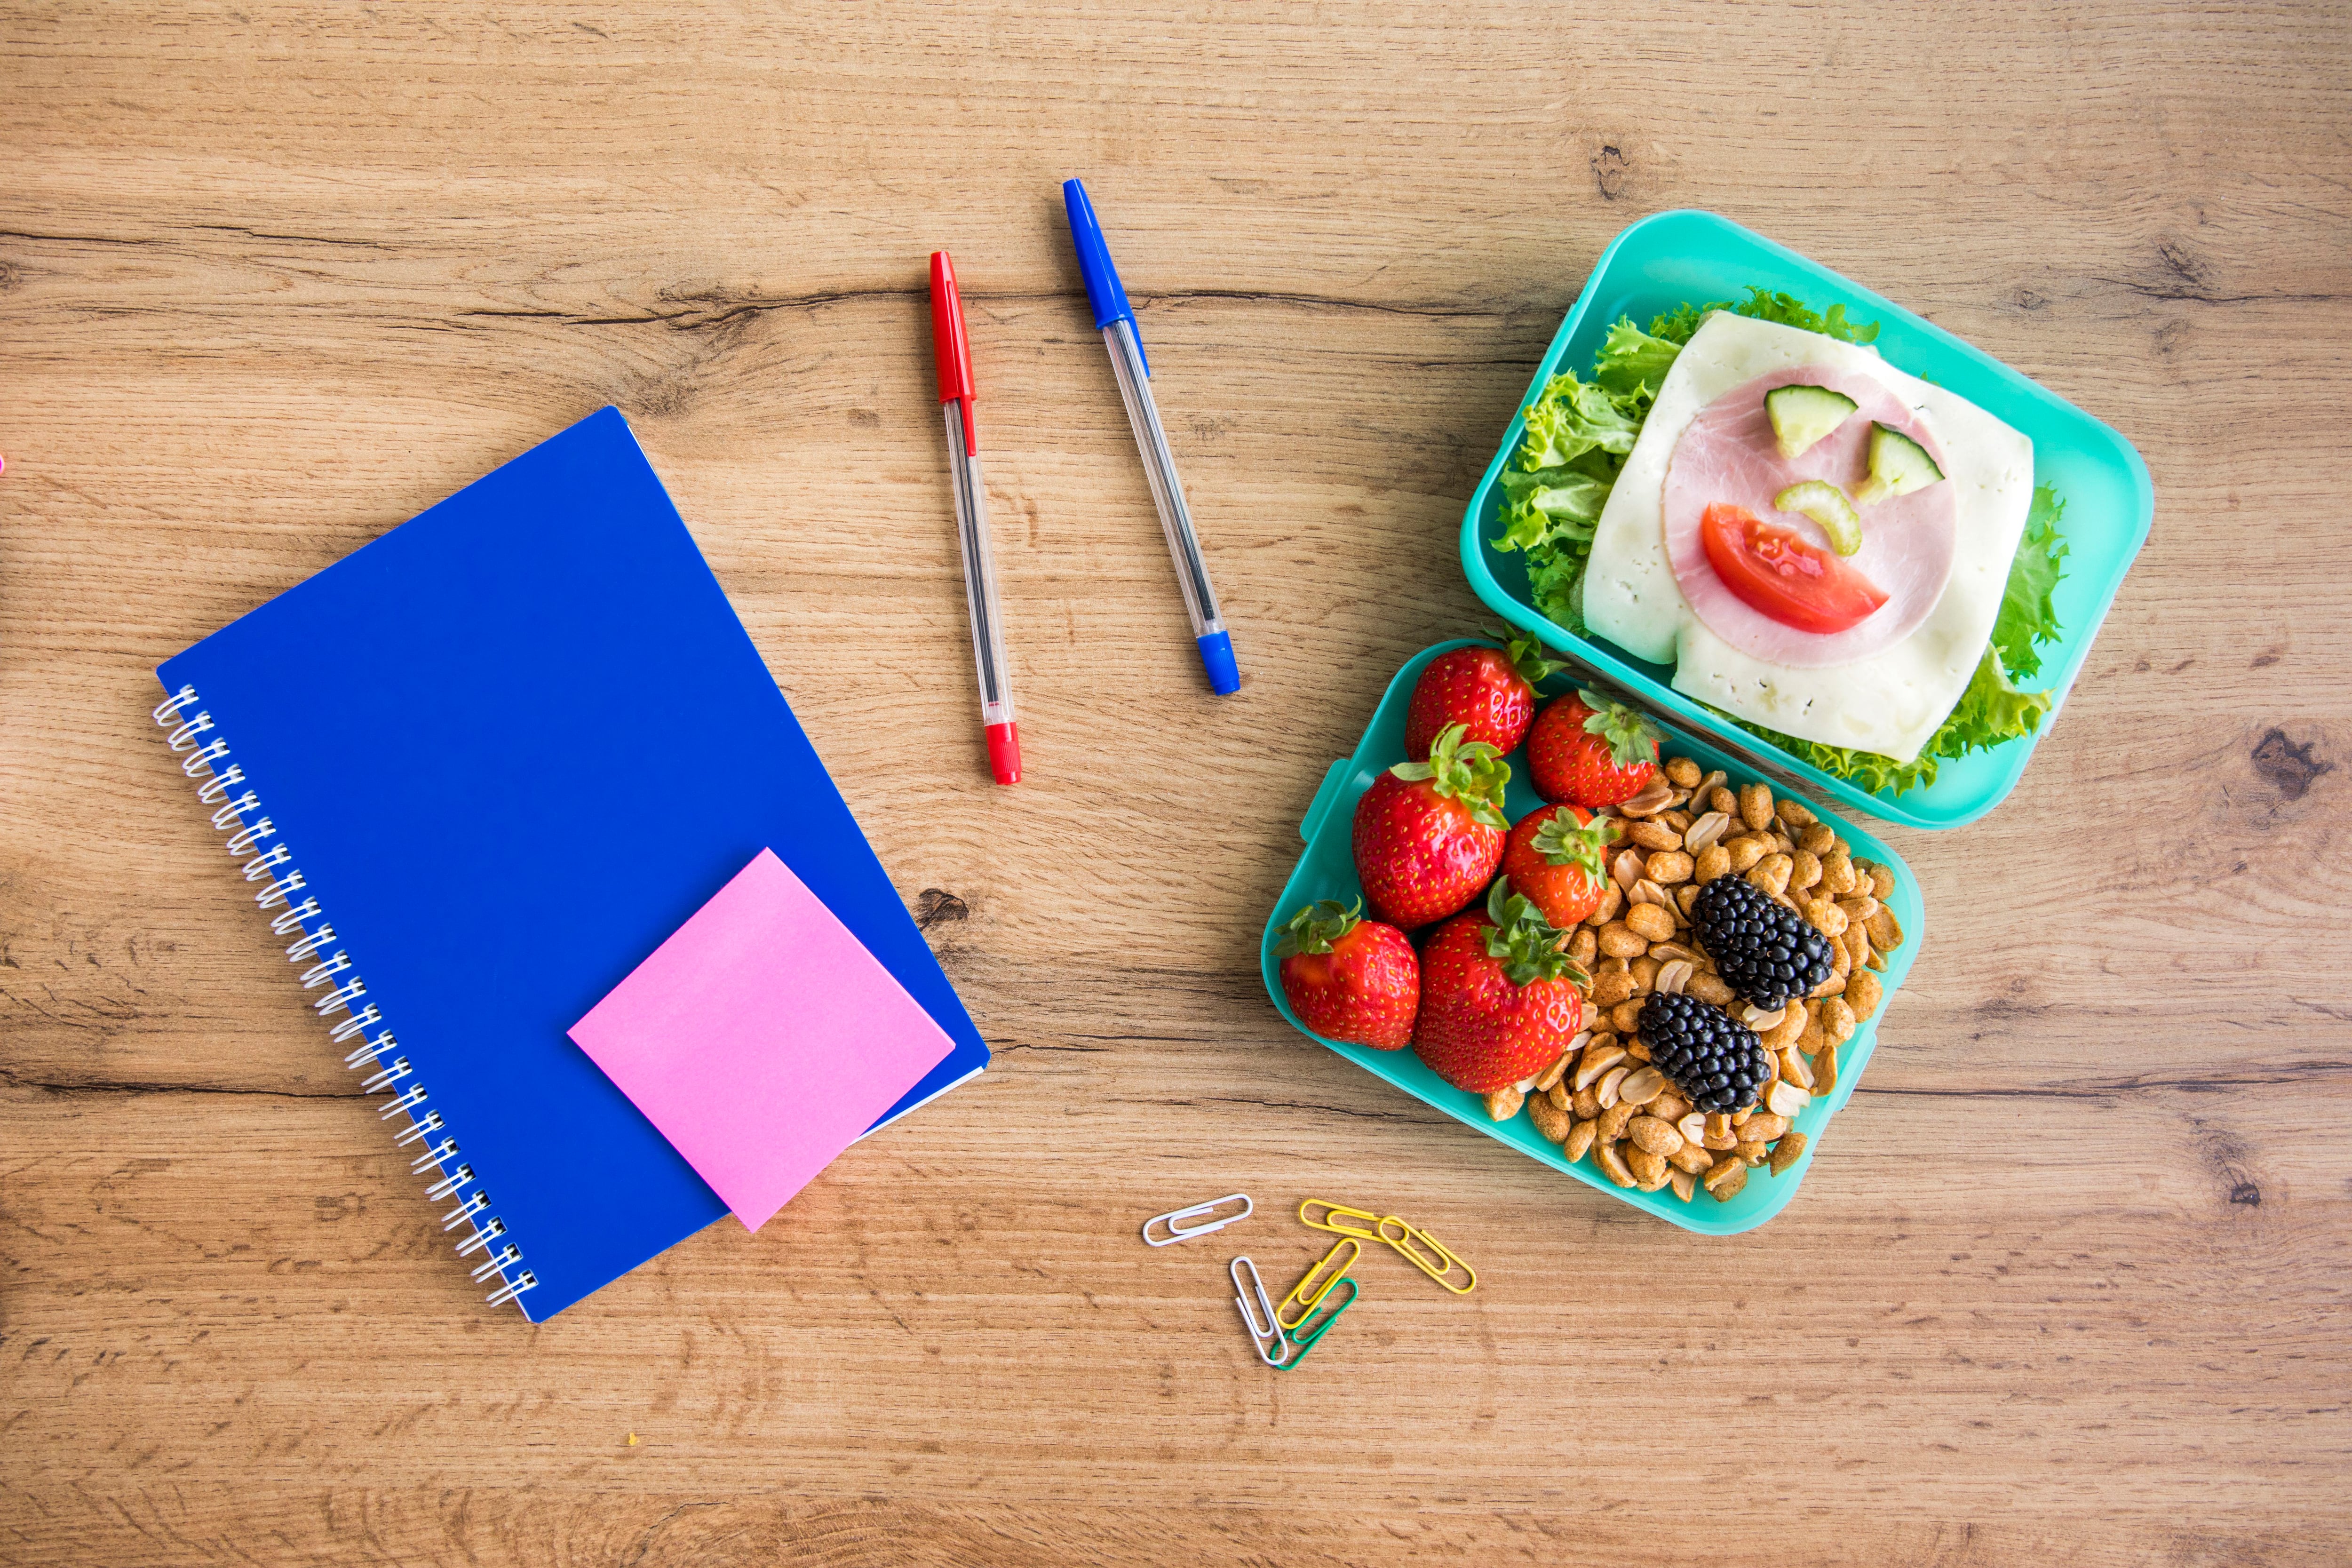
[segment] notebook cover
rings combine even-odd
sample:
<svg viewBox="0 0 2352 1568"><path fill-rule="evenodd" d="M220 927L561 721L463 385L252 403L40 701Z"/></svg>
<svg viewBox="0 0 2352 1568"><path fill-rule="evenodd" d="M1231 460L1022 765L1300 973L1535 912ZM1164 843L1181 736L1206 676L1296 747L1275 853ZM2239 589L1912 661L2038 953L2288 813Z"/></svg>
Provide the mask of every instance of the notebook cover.
<svg viewBox="0 0 2352 1568"><path fill-rule="evenodd" d="M951 1053L881 1119L884 1123L985 1066L986 1048L617 410L606 407L162 665L167 693L191 684L227 752L267 813L304 878L352 964L428 1096L411 1114L438 1110L498 1216L537 1283L517 1300L540 1321L727 1213L726 1205L565 1033L765 847L774 849L955 1042Z"/></svg>

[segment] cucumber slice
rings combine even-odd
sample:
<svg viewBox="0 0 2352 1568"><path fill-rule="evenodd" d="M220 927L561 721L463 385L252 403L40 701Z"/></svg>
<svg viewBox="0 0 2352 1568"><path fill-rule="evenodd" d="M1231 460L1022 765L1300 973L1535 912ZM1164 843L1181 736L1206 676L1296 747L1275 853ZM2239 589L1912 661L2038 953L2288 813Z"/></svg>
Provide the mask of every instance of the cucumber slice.
<svg viewBox="0 0 2352 1568"><path fill-rule="evenodd" d="M1791 384L1769 391L1764 403L1773 427L1780 455L1792 460L1835 429L1855 412L1858 405L1853 399L1832 390L1810 384Z"/></svg>
<svg viewBox="0 0 2352 1568"><path fill-rule="evenodd" d="M1841 556L1852 556L1859 551L1863 541L1860 515L1839 487L1823 480L1807 480L1782 489L1772 503L1778 510L1802 513L1822 527L1834 552Z"/></svg>
<svg viewBox="0 0 2352 1568"><path fill-rule="evenodd" d="M1947 478L1924 447L1913 438L1874 421L1868 447L1869 475L1854 490L1853 500L1863 505L1915 492Z"/></svg>

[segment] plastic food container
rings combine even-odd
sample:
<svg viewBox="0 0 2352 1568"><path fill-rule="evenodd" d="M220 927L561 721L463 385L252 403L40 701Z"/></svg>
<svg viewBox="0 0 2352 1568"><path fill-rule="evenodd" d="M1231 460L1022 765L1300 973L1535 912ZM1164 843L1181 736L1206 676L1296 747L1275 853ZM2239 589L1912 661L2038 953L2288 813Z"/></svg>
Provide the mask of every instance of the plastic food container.
<svg viewBox="0 0 2352 1568"><path fill-rule="evenodd" d="M1685 302L1745 300L1749 285L1793 294L1819 311L1842 302L1851 321L1882 324L1874 346L1889 363L1964 395L2033 441L2036 484L2053 486L2065 505L2061 530L2069 548L2054 599L2063 635L2044 647L2038 682L2054 700L2038 734L1939 763L1936 783L1897 794L1869 794L1744 731L1671 689L1673 668L1639 661L1603 639L1576 637L1534 608L1521 555L1490 548L1501 500L1500 476L1521 442L1524 417L1514 417L1465 511L1461 539L1463 565L1475 592L1492 609L1559 649L1588 682L1708 738L1770 779L1814 800L1833 799L1883 819L1925 828L1960 826L1993 809L2016 784L2038 740L2053 727L2113 598L2150 530L2154 496L2145 463L2114 429L1919 316L1773 242L1711 213L1678 210L1640 220L1612 239L1553 340L1520 406L1524 411L1551 376L1566 369L1586 377L1611 323L1624 316L1642 325Z"/></svg>
<svg viewBox="0 0 2352 1568"><path fill-rule="evenodd" d="M1391 1052L1323 1039L1301 1025L1281 991L1276 946L1283 924L1302 907L1326 898L1350 903L1361 895L1350 849L1355 804L1379 773L1404 760L1406 711L1414 685L1430 659L1467 641L1454 639L1414 655L1395 676L1353 755L1332 763L1300 827L1306 847L1280 896L1262 938L1261 973L1275 1005L1293 1026L1427 1104L1616 1199L1693 1231L1721 1235L1748 1231L1773 1216L1793 1197L1822 1145L1824 1131L1851 1097L1874 1051L1878 1019L1884 1017L1925 939L1924 910L1915 879L1902 858L1885 844L1826 809L1818 815L1851 844L1855 856L1891 866L1898 883L1889 904L1906 938L1880 976L1885 995L1879 1010L1840 1051L1839 1081L1831 1094L1810 1104L1794 1122L1810 1142L1795 1165L1778 1178L1755 1172L1742 1192L1724 1204L1701 1192L1685 1204L1668 1187L1653 1194L1615 1187L1600 1173L1591 1155L1571 1165L1559 1148L1542 1138L1524 1111L1507 1123L1490 1120L1479 1097L1447 1085L1409 1048ZM1735 785L1756 781L1757 772L1667 720L1661 756L1687 755L1706 768L1726 770ZM1513 753L1506 811L1513 822L1542 804L1528 783L1524 749ZM1547 700L1579 684L1566 672L1545 683L1541 694Z"/></svg>

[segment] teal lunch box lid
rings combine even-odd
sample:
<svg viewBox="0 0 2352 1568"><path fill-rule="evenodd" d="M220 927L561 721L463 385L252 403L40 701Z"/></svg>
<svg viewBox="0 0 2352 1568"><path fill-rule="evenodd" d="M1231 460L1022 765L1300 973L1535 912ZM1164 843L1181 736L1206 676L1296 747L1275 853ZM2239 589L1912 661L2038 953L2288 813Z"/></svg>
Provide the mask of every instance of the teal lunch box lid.
<svg viewBox="0 0 2352 1568"><path fill-rule="evenodd" d="M1829 797L1883 819L1924 828L1957 827L1988 813L2013 789L2041 737L2050 732L2123 578L2149 533L2155 499L2145 462L2118 433L2031 380L1916 314L1787 248L1714 214L1685 210L1654 215L1625 228L1608 246L1556 335L1465 513L1461 540L1463 566L1478 597L1500 615L1559 649L1586 680L1706 737L1755 769L1812 797ZM1534 607L1521 555L1493 549L1503 470L1521 442L1525 408L1562 369L1586 375L1612 322L1627 316L1642 325L1684 303L1744 300L1750 285L1794 295L1817 310L1842 303L1853 321L1881 323L1874 345L1887 363L1964 396L2027 436L2033 443L2036 484L2052 486L2065 504L2061 529L2068 548L2054 600L2063 635L2044 647L2039 682L2054 704L2036 734L1939 763L1935 783L1901 793L1868 793L1750 733L1672 689L1673 668L1637 660L1604 639L1575 636Z"/></svg>
<svg viewBox="0 0 2352 1568"><path fill-rule="evenodd" d="M1787 1205L1803 1181L1828 1126L1851 1097L1874 1051L1876 1033L1925 940L1924 908L1916 879L1901 857L1886 845L1828 810L1816 810L1820 819L1848 841L1854 855L1891 867L1896 884L1888 904L1904 933L1904 942L1886 956L1881 1006L1839 1050L1838 1081L1830 1093L1812 1101L1794 1120L1809 1144L1790 1170L1776 1178L1757 1171L1738 1194L1720 1205L1703 1192L1685 1204L1668 1186L1652 1194L1615 1187L1598 1171L1591 1156L1570 1164L1560 1147L1544 1140L1525 1112L1499 1124L1487 1116L1480 1097L1445 1083L1409 1048L1389 1051L1325 1039L1304 1027L1283 994L1276 946L1284 924L1298 909L1321 900L1357 900L1362 893L1352 858L1352 824L1355 804L1381 771L1405 760L1404 731L1412 690L1430 660L1469 641L1460 638L1433 646L1410 659L1394 677L1352 757L1332 763L1300 826L1306 846L1266 923L1261 944L1262 977L1275 1005L1294 1027L1425 1103L1600 1191L1691 1231L1729 1235L1759 1226ZM1756 773L1722 750L1667 721L1662 756L1686 755L1706 769L1724 769L1734 785L1755 781ZM1525 749L1513 752L1506 810L1514 822L1543 803L1528 783ZM1542 684L1546 700L1578 684L1563 673Z"/></svg>

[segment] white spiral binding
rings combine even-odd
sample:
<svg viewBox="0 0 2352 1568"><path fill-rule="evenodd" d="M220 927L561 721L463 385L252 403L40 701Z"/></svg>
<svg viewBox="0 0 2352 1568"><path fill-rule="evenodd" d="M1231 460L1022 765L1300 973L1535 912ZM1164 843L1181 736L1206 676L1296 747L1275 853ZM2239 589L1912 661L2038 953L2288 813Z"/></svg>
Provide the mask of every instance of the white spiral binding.
<svg viewBox="0 0 2352 1568"><path fill-rule="evenodd" d="M485 1299L492 1306L511 1301L539 1284L502 1219L490 1213L491 1199L479 1188L471 1164L458 1163L459 1143L447 1131L440 1110L423 1109L429 1097L404 1057L385 1058L397 1045L389 1028L367 1037L384 1018L364 986L347 952L329 948L337 937L282 837L251 786L231 799L231 792L249 784L239 764L224 762L231 751L192 685L184 685L152 710L156 724L168 728L167 745L180 755L184 774L199 781L198 800L214 810L211 825L226 836L228 854L242 860L246 882L268 881L255 895L259 909L277 911L270 925L275 935L294 938L285 952L289 962L310 965L300 978L306 990L334 986L313 1003L322 1019L341 1012L329 1032L336 1045L361 1037L345 1059L346 1068L373 1071L363 1084L366 1094L399 1088L379 1116L407 1115L395 1148L431 1139L412 1163L413 1173L436 1177L425 1194L436 1203L473 1188L444 1218L444 1233L464 1226L467 1233L455 1244L459 1258L485 1253L471 1273L477 1284L497 1276L499 1287Z"/></svg>

